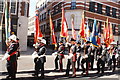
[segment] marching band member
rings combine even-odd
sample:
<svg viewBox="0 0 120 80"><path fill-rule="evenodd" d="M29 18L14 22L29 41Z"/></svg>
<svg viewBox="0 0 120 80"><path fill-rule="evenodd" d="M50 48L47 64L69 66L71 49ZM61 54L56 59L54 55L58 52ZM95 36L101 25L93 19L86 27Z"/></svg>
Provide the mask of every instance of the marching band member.
<svg viewBox="0 0 120 80"><path fill-rule="evenodd" d="M81 44L78 40L77 44L77 48L76 52L77 56L77 70L81 69L80 68L79 69L80 65L81 53L80 54L81 50L81 45L79 44Z"/></svg>
<svg viewBox="0 0 120 80"><path fill-rule="evenodd" d="M17 66L17 58L16 54L17 52L18 46L16 42L16 38L12 37L9 38L10 41L9 46L7 50L7 51L2 59L3 60L7 59L7 68L8 74L7 78L11 78L13 80L16 78Z"/></svg>
<svg viewBox="0 0 120 80"><path fill-rule="evenodd" d="M113 62L113 73L115 71L116 63L116 56L115 58L116 54L116 46L115 48L116 43L114 42L112 42L110 47L109 52L110 57L108 65L109 69L112 70L112 60Z"/></svg>
<svg viewBox="0 0 120 80"><path fill-rule="evenodd" d="M72 63L72 70L73 74L72 77L76 77L76 70L75 66L77 57L76 52L76 44L75 46L76 42L75 41L77 40L75 40L72 38L71 37L71 42L70 53L68 55L68 59L66 72L66 76L69 76L70 66Z"/></svg>
<svg viewBox="0 0 120 80"><path fill-rule="evenodd" d="M33 76L38 77L39 71L41 68L41 78L44 78L44 64L46 61L46 55L45 57L46 49L45 47L46 41L45 39L41 39L38 43L39 43L38 50L37 49L37 54L34 55L37 55L34 61L35 63L35 74L34 72Z"/></svg>
<svg viewBox="0 0 120 80"><path fill-rule="evenodd" d="M64 45L62 40L60 41L59 42L59 47L57 52L58 56L57 54L57 59L55 59L56 70L58 68L57 64L58 66L57 62L59 59L60 72L64 71L63 70L63 65L62 60L64 57L64 55L65 51L64 53L65 49L65 45Z"/></svg>
<svg viewBox="0 0 120 80"><path fill-rule="evenodd" d="M97 73L100 73L100 69L102 72L103 73L104 73L105 63L106 58L107 48L105 45L107 44L103 43L103 45L100 45L98 49L98 55L97 68ZM102 47L101 48L101 46L102 46ZM100 68L101 66L101 69Z"/></svg>
<svg viewBox="0 0 120 80"><path fill-rule="evenodd" d="M84 55L81 62L82 72L82 76L86 71L86 75L88 75L89 65L90 59L89 61L90 57L89 59L89 55L91 48L90 50L91 46L90 48L91 42L89 41L88 40L84 46ZM86 70L84 66L84 65L86 62Z"/></svg>

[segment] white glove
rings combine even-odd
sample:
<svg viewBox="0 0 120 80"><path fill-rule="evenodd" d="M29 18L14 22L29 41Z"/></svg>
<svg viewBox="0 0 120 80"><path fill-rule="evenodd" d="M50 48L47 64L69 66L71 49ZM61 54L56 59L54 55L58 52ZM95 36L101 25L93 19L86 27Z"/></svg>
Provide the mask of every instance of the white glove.
<svg viewBox="0 0 120 80"><path fill-rule="evenodd" d="M53 55L54 56L55 56L59 53L55 52L51 54Z"/></svg>
<svg viewBox="0 0 120 80"><path fill-rule="evenodd" d="M84 58L88 58L88 55L86 54L82 57Z"/></svg>
<svg viewBox="0 0 120 80"><path fill-rule="evenodd" d="M115 57L117 59L119 55L120 54L116 54Z"/></svg>
<svg viewBox="0 0 120 80"><path fill-rule="evenodd" d="M70 59L74 56L72 55L74 54L70 53L67 58Z"/></svg>
<svg viewBox="0 0 120 80"><path fill-rule="evenodd" d="M38 57L38 55L36 51L34 51L32 55L32 57L33 59L37 57Z"/></svg>
<svg viewBox="0 0 120 80"><path fill-rule="evenodd" d="M2 59L2 60L6 60L10 55L6 52Z"/></svg>

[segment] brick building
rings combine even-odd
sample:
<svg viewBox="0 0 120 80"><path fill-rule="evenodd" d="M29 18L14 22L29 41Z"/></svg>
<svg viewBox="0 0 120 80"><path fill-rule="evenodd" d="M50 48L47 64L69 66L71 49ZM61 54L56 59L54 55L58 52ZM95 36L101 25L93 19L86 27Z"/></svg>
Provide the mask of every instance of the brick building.
<svg viewBox="0 0 120 80"><path fill-rule="evenodd" d="M52 15L53 23L55 28L55 32L57 40L58 41L60 37L61 21L61 16L62 16L61 12L61 8L64 7L65 11L65 16L67 21L69 33L69 34L71 38L71 19L74 18L74 27L76 31L77 35L78 34L80 27L81 20L82 18L82 14L84 10L85 12L84 16L85 14L86 23L88 22L89 27L90 25L90 29L92 32L92 27L94 18L98 21L100 22L101 32L103 35L104 33L103 29L104 23L109 17L109 21L112 25L113 31L113 33L115 37L115 41L119 41L120 39L120 1L114 0L91 0L93 1L85 0L39 0L36 5L36 9L39 10L39 13L40 27L45 38L46 38L49 44L51 42L50 31L49 20L49 16L50 12Z"/></svg>

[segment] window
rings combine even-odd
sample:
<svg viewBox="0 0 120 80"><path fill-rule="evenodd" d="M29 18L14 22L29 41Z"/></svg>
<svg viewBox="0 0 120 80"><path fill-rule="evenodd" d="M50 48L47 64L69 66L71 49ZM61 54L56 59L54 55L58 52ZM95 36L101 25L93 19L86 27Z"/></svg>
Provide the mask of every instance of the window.
<svg viewBox="0 0 120 80"><path fill-rule="evenodd" d="M76 0L72 0L71 3L71 9L76 9Z"/></svg>
<svg viewBox="0 0 120 80"><path fill-rule="evenodd" d="M53 7L53 13L54 15L58 12L57 5Z"/></svg>
<svg viewBox="0 0 120 80"><path fill-rule="evenodd" d="M27 15L28 3L26 3L25 6L24 11L24 15L27 16Z"/></svg>
<svg viewBox="0 0 120 80"><path fill-rule="evenodd" d="M50 29L50 26L49 25L51 24L47 23L47 28L45 29Z"/></svg>
<svg viewBox="0 0 120 80"><path fill-rule="evenodd" d="M53 21L54 29L56 26L56 21Z"/></svg>
<svg viewBox="0 0 120 80"><path fill-rule="evenodd" d="M40 14L39 20L41 21L41 16Z"/></svg>
<svg viewBox="0 0 120 80"><path fill-rule="evenodd" d="M11 13L16 13L16 2L11 2Z"/></svg>
<svg viewBox="0 0 120 80"><path fill-rule="evenodd" d="M43 28L44 33L46 29L46 25L44 23Z"/></svg>
<svg viewBox="0 0 120 80"><path fill-rule="evenodd" d="M48 17L50 13L50 10L49 8L47 15L48 13Z"/></svg>
<svg viewBox="0 0 120 80"><path fill-rule="evenodd" d="M118 12L118 17L120 20L120 9Z"/></svg>
<svg viewBox="0 0 120 80"><path fill-rule="evenodd" d="M110 16L110 7L108 6L106 6L106 15L109 16Z"/></svg>
<svg viewBox="0 0 120 80"><path fill-rule="evenodd" d="M61 19L57 20L57 25L55 29L55 31L60 31L61 29Z"/></svg>
<svg viewBox="0 0 120 80"><path fill-rule="evenodd" d="M54 15L60 12L61 12L61 3L57 4L57 5L53 7L53 13Z"/></svg>
<svg viewBox="0 0 120 80"><path fill-rule="evenodd" d="M46 11L44 14L44 19L46 19Z"/></svg>
<svg viewBox="0 0 120 80"><path fill-rule="evenodd" d="M97 13L102 14L102 4L97 3Z"/></svg>
<svg viewBox="0 0 120 80"><path fill-rule="evenodd" d="M58 12L59 12L63 11L61 9L62 5L61 7L62 3L62 2L58 4Z"/></svg>
<svg viewBox="0 0 120 80"><path fill-rule="evenodd" d="M94 12L95 12L95 2L90 2L89 9L89 11Z"/></svg>
<svg viewBox="0 0 120 80"><path fill-rule="evenodd" d="M1 0L0 2L0 12L3 12L3 6L4 4Z"/></svg>
<svg viewBox="0 0 120 80"><path fill-rule="evenodd" d="M114 24L112 24L113 35L117 34L116 33L115 29L116 25Z"/></svg>
<svg viewBox="0 0 120 80"><path fill-rule="evenodd" d="M41 18L42 16L41 20L45 19L44 18L44 15L42 13L42 15Z"/></svg>
<svg viewBox="0 0 120 80"><path fill-rule="evenodd" d="M44 8L44 2L43 4L43 10Z"/></svg>
<svg viewBox="0 0 120 80"><path fill-rule="evenodd" d="M120 25L118 25L118 35L120 35Z"/></svg>
<svg viewBox="0 0 120 80"><path fill-rule="evenodd" d="M94 21L93 19L88 19L88 24L90 31L91 33L92 31L92 29Z"/></svg>
<svg viewBox="0 0 120 80"><path fill-rule="evenodd" d="M112 8L112 17L115 17L116 19L116 10L118 9Z"/></svg>
<svg viewBox="0 0 120 80"><path fill-rule="evenodd" d="M102 22L100 21L98 21L98 32L102 33Z"/></svg>

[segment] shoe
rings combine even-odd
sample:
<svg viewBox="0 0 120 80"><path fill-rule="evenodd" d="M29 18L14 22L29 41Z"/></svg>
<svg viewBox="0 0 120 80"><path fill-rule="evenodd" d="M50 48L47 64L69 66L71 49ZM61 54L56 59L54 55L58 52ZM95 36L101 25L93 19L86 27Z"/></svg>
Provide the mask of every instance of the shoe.
<svg viewBox="0 0 120 80"><path fill-rule="evenodd" d="M36 74L31 74L33 75L31 76L38 77L38 75Z"/></svg>
<svg viewBox="0 0 120 80"><path fill-rule="evenodd" d="M88 71L86 71L86 75L88 75Z"/></svg>
<svg viewBox="0 0 120 80"><path fill-rule="evenodd" d="M57 71L59 69L54 69L54 71Z"/></svg>
<svg viewBox="0 0 120 80"><path fill-rule="evenodd" d="M102 75L104 72L105 71L102 71Z"/></svg>
<svg viewBox="0 0 120 80"><path fill-rule="evenodd" d="M8 79L12 77L10 76L9 74L6 78Z"/></svg>
<svg viewBox="0 0 120 80"><path fill-rule="evenodd" d="M65 74L65 77L69 77L69 74Z"/></svg>
<svg viewBox="0 0 120 80"><path fill-rule="evenodd" d="M79 68L75 69L78 71L79 71Z"/></svg>
<svg viewBox="0 0 120 80"><path fill-rule="evenodd" d="M99 72L98 70L97 74L101 73Z"/></svg>
<svg viewBox="0 0 120 80"><path fill-rule="evenodd" d="M58 70L61 72L63 72L63 70Z"/></svg>
<svg viewBox="0 0 120 80"><path fill-rule="evenodd" d="M44 79L46 77L44 76L40 76L41 79Z"/></svg>
<svg viewBox="0 0 120 80"><path fill-rule="evenodd" d="M83 73L82 71L81 75L85 74Z"/></svg>
<svg viewBox="0 0 120 80"><path fill-rule="evenodd" d="M76 74L74 74L73 73L72 78L75 78L76 76Z"/></svg>

